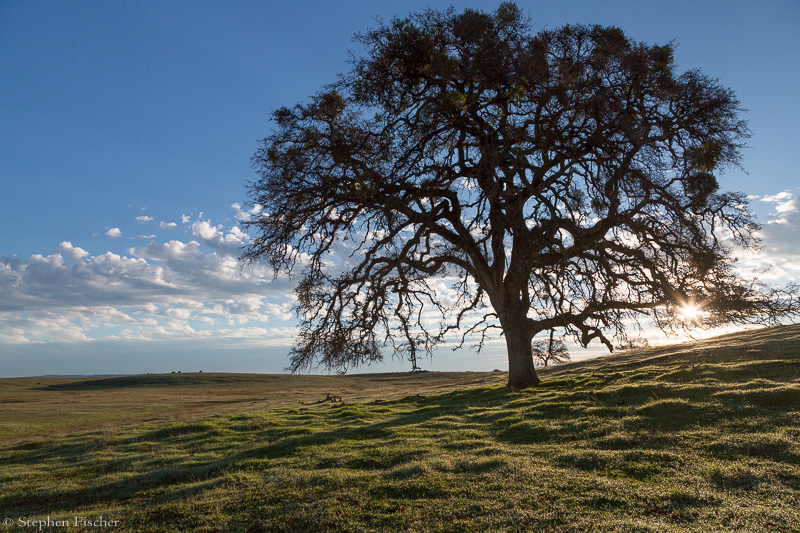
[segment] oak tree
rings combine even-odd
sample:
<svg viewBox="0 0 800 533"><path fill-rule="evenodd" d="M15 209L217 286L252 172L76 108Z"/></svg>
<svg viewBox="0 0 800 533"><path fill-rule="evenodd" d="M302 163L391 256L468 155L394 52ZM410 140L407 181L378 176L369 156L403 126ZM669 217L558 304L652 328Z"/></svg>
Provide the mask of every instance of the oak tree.
<svg viewBox="0 0 800 533"><path fill-rule="evenodd" d="M624 335L618 338L617 342L614 347L616 350L621 351L634 350L649 347L650 343L648 339L644 338L630 338Z"/></svg>
<svg viewBox="0 0 800 533"><path fill-rule="evenodd" d="M547 340L535 340L532 346L532 354L535 362L539 362L546 368L549 363L557 364L566 362L572 360L563 338L555 338L555 332L551 329Z"/></svg>
<svg viewBox="0 0 800 533"><path fill-rule="evenodd" d="M259 215L244 223L251 236L242 259L267 261L277 272L298 274L296 298L301 325L289 368L296 371L318 366L340 371L381 360L388 349L413 361L459 330L461 344L473 338L480 346L494 327L504 336L508 354L510 386L523 387L538 383L530 346L536 333L558 329L585 346L596 339L612 350L612 338L643 317L668 330L678 322L680 308L691 301L702 307L704 326L774 319L797 305L741 278L733 268L732 249L757 247L756 225L743 194L718 191L720 171L738 164L748 130L734 93L698 70L677 71L672 44L652 45L632 40L616 27L568 26L535 32L517 5L506 3L493 12L429 10L399 18L355 37L364 50L351 58L350 69L307 101L274 111L272 132L262 141L252 160L259 177L249 187L249 202L264 207Z"/></svg>

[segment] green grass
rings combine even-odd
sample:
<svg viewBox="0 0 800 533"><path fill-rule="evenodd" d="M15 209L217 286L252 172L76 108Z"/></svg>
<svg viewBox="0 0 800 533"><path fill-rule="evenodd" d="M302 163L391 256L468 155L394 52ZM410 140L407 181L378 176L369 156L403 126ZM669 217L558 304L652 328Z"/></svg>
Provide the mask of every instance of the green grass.
<svg viewBox="0 0 800 533"><path fill-rule="evenodd" d="M444 391L411 397L265 410L70 432L51 437L8 438L0 447L0 517L69 518L75 515L120 520L114 531L792 531L800 530L800 327L787 327L740 334L669 348L656 348L548 370L541 387L517 392L498 385ZM129 390L140 384L103 383Z"/></svg>

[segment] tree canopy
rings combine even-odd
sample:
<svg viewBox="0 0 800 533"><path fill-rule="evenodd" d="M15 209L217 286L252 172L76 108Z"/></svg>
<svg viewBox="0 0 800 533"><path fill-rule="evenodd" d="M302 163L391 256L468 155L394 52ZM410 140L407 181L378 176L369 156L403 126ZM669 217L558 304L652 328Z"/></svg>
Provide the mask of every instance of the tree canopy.
<svg viewBox="0 0 800 533"><path fill-rule="evenodd" d="M494 327L505 337L509 360L509 385L522 387L538 383L530 345L535 334L559 329L584 346L596 339L612 350L612 338L643 317L668 330L680 322L679 310L691 301L701 307L705 327L756 320L770 321L797 308L796 301L741 278L733 268L732 250L757 248L756 225L743 194L718 191L720 171L740 163L740 152L749 133L734 93L698 70L677 73L672 46L634 42L616 27L570 26L534 32L518 6L506 2L494 12L428 10L391 21L356 37L364 52L353 57L350 70L306 102L274 111L273 128L252 158L259 178L249 185L250 203L262 205L263 211L245 224L252 237L242 258L268 261L277 273L299 274L296 293L301 328L289 368L294 371L320 366L339 371L381 360L388 345L399 356L413 360L459 329L462 343L476 335L479 347Z"/></svg>

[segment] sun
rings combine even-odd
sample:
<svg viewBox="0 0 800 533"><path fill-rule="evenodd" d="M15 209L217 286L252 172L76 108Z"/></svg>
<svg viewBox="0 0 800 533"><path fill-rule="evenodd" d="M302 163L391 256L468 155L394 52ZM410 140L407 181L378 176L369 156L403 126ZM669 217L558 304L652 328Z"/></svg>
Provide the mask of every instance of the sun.
<svg viewBox="0 0 800 533"><path fill-rule="evenodd" d="M700 323L704 313L701 306L693 302L687 302L680 307L678 314L683 322L687 322Z"/></svg>
<svg viewBox="0 0 800 533"><path fill-rule="evenodd" d="M688 304L682 307L680 311L681 316L686 320L695 320L700 316L700 309L696 305Z"/></svg>

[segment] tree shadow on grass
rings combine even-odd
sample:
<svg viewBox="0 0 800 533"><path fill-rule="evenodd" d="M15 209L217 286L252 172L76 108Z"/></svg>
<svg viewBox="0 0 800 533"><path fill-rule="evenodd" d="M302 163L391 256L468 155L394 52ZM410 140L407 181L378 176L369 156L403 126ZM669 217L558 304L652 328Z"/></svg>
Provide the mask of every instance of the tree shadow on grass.
<svg viewBox="0 0 800 533"><path fill-rule="evenodd" d="M114 503L123 503L154 490L177 486L174 491L158 493L158 501L163 502L185 499L214 488L224 481L220 478L211 478L203 479L197 469L182 467L167 467L93 487L83 487L74 489L28 492L21 494L3 495L0 499L0 507L14 515L25 516L46 513L56 514L84 508L91 508L100 504L107 506Z"/></svg>
<svg viewBox="0 0 800 533"><path fill-rule="evenodd" d="M154 490L172 488L172 492L162 498L182 499L217 486L224 474L248 469L248 462L255 460L278 460L290 457L310 447L324 446L343 440L374 442L375 448L385 450L374 457L367 456L350 460L340 466L353 469L386 468L400 466L418 459L420 454L402 450L394 452L381 445L393 436L394 430L406 426L422 424L440 416L462 413L466 404L476 405L490 402L504 393L494 390L475 389L430 397L417 397L389 402L398 407L407 407L411 411L377 422L360 423L354 426L298 435L290 428L283 434L273 435L274 442L234 453L223 458L199 464L187 452L183 459L169 466L95 486L30 492L23 494L7 494L0 496L0 507L17 514L58 513L100 504L122 503L143 496ZM19 447L2 460L7 464L34 463L44 458L57 459L65 464L73 464L87 453L102 447L132 446L161 442L188 447L198 445L216 433L214 427L200 423L187 423L117 440L112 443L80 440L66 445L45 446L32 450ZM99 471L112 462L101 457L84 459L80 464ZM420 486L419 493L421 498L427 489Z"/></svg>
<svg viewBox="0 0 800 533"><path fill-rule="evenodd" d="M344 456L328 465L317 462L317 468L343 468L355 470L385 470L383 489L387 498L418 496L424 498L440 494L445 488L422 482L413 466L426 452L387 445L387 441L398 438L398 431L437 434L436 419L445 420L445 426L482 428L487 437L500 443L529 444L582 440L613 451L645 446L643 435L670 435L695 425L720 423L720 411L711 404L714 388L681 391L663 383L603 387L602 383L586 382L592 390L585 390L566 379L546 387L521 392L499 387L470 389L429 396L416 396L367 404L302 408L298 414L309 420L325 418L338 423L332 428L319 431L287 425L247 428L241 417L215 419L213 423L189 422L108 441L90 440L85 436L72 438L68 443L22 444L7 448L0 464L33 464L44 459L61 461L89 471L123 473L131 466L113 459L86 455L105 447L136 453L138 446L167 444L188 450L180 459L164 467L100 484L0 495L0 507L21 516L44 512L54 513L155 497L165 501L191 498L220 485L226 474L257 468L267 470L281 464L281 460L308 452L308 448L336 446L336 441L351 441L375 452L356 457ZM191 447L203 446L208 439L225 437L232 428L254 439L269 439L266 444L242 449L246 444L236 441L229 445L231 452L224 457L199 464L188 452ZM590 408L610 419L624 417L628 420L624 435L614 434L620 428L599 426L587 414ZM502 460L488 459L472 468L462 465L463 473L474 474L503 467ZM593 469L592 458L564 458L560 467ZM724 448L709 449L710 453L740 455L735 443ZM764 403L774 402L774 397L755 388L747 390L765 397ZM788 457L786 447L773 451L781 457ZM644 478L658 472L643 471L639 474ZM597 468L609 468L598 459ZM385 412L370 409L386 406ZM748 415L740 409L736 416ZM681 502L690 507L697 502Z"/></svg>
<svg viewBox="0 0 800 533"><path fill-rule="evenodd" d="M105 449L150 443L159 443L165 440L186 445L208 440L209 438L221 435L220 429L205 421L198 421L169 426L124 438L97 438L94 433L74 436L58 440L32 441L9 446L4 457L0 457L0 465L34 465L43 460L54 460L66 464L84 464L81 458L92 452L101 451Z"/></svg>

